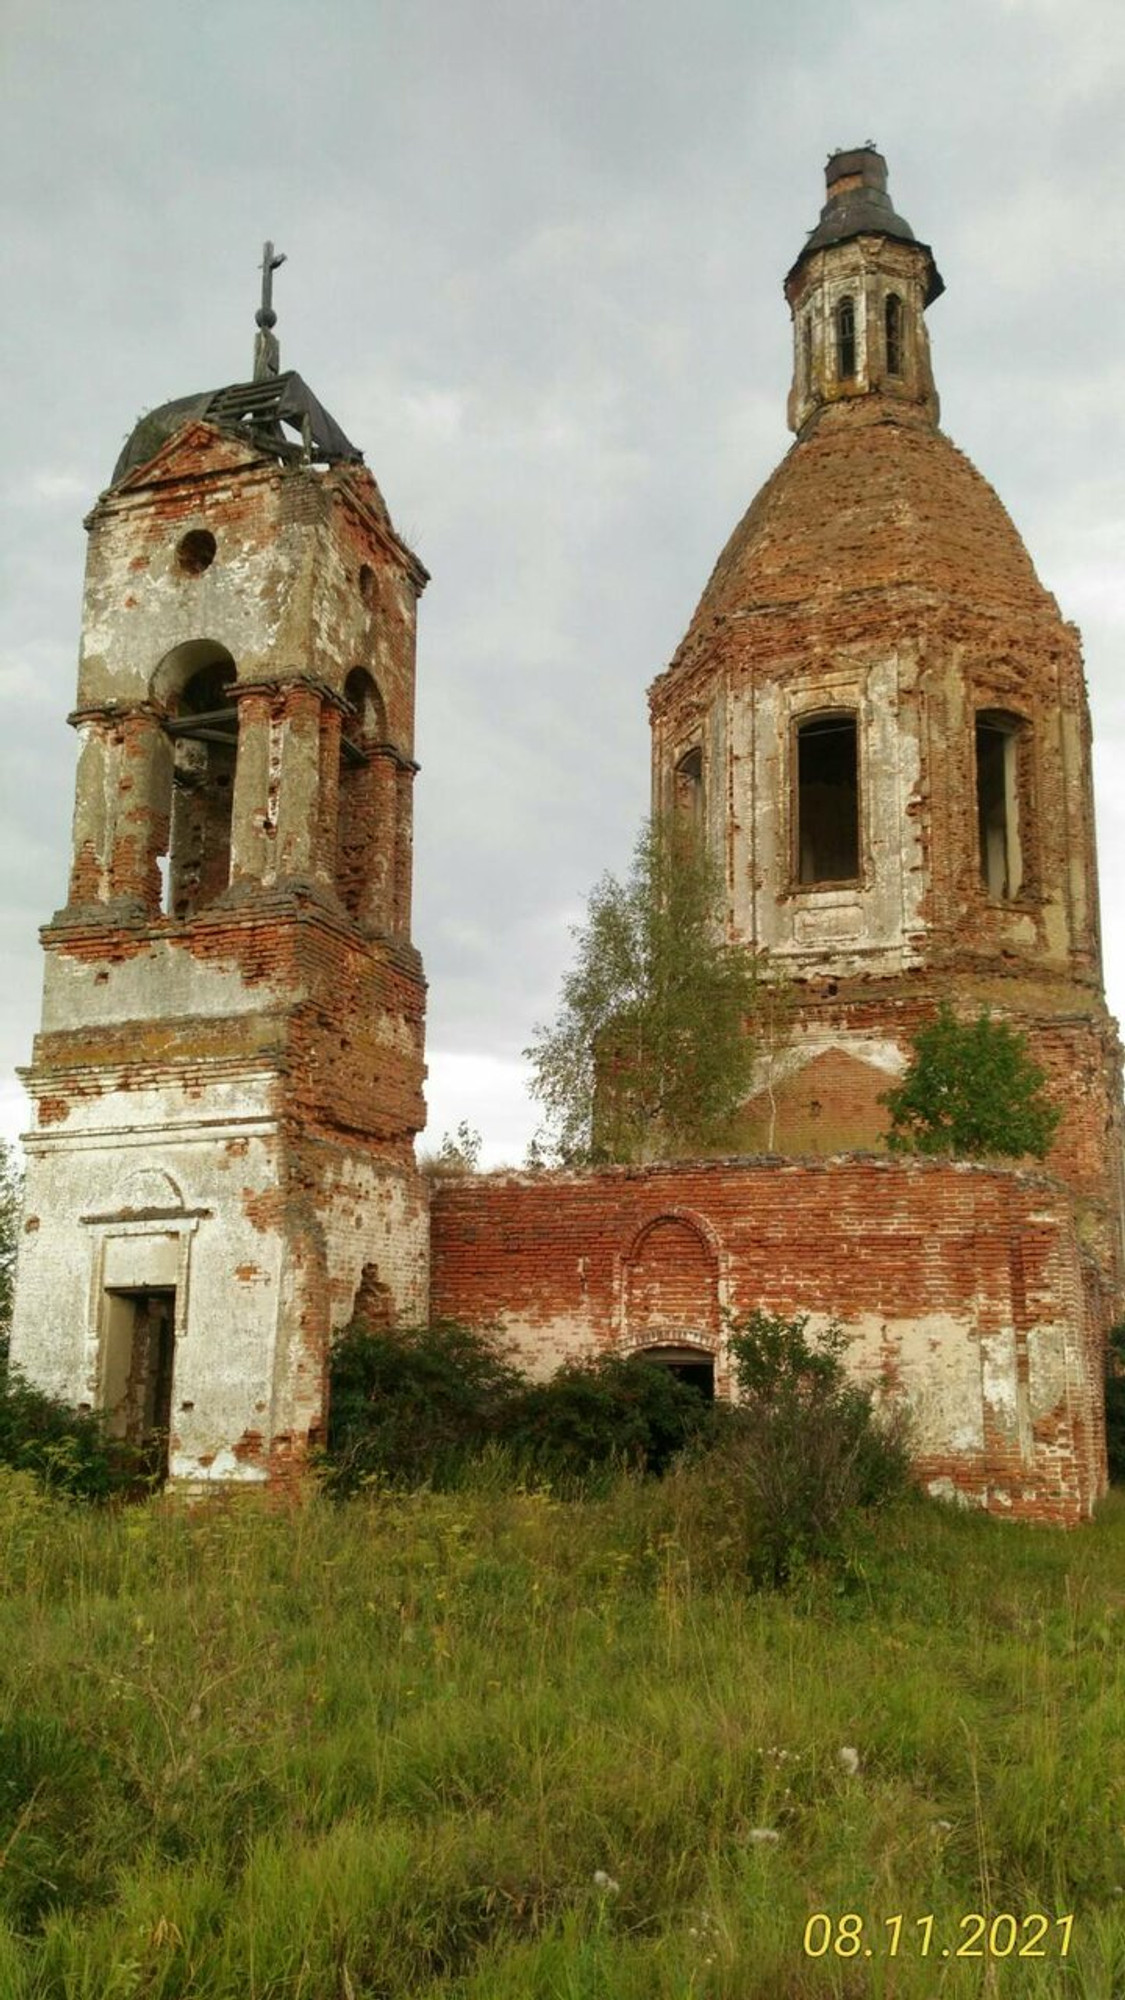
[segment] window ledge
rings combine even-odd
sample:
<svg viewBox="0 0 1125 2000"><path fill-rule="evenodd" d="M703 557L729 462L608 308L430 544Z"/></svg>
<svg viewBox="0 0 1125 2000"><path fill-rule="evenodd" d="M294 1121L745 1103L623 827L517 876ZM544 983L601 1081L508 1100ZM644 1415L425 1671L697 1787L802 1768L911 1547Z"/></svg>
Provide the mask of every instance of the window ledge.
<svg viewBox="0 0 1125 2000"><path fill-rule="evenodd" d="M784 893L787 899L804 903L814 902L818 908L849 907L858 903L867 886L862 877L850 880L816 883L791 883Z"/></svg>

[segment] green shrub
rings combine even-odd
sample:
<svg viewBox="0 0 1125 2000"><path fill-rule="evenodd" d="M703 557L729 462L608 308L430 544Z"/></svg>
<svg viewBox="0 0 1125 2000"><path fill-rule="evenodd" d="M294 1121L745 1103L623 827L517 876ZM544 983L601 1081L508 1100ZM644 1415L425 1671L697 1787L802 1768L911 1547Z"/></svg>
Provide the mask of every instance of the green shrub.
<svg viewBox="0 0 1125 2000"><path fill-rule="evenodd" d="M78 1410L26 1382L16 1370L10 1368L0 1380L0 1464L34 1474L43 1485L76 1498L100 1500L135 1489L143 1480L143 1468L136 1453L122 1441L108 1437L102 1415Z"/></svg>
<svg viewBox="0 0 1125 2000"><path fill-rule="evenodd" d="M353 1323L338 1336L331 1351L327 1484L343 1494L375 1481L407 1486L448 1484L496 1434L500 1412L520 1379L497 1349L494 1335L449 1322L390 1331Z"/></svg>
<svg viewBox="0 0 1125 2000"><path fill-rule="evenodd" d="M881 1096L892 1117L887 1143L892 1151L971 1158L1045 1158L1062 1114L1044 1095L1045 1073L1030 1057L1026 1035L983 1011L974 1022L959 1021L948 1002L943 1002L936 1017L914 1035L912 1061L900 1084Z"/></svg>
<svg viewBox="0 0 1125 2000"><path fill-rule="evenodd" d="M511 1397L503 1416L501 1435L521 1463L549 1477L586 1477L600 1468L616 1465L659 1475L686 1445L713 1427L713 1408L696 1389L676 1378L670 1370L641 1356L606 1354L593 1359L564 1364L547 1383L527 1383Z"/></svg>
<svg viewBox="0 0 1125 2000"><path fill-rule="evenodd" d="M1105 1400L1107 1456L1110 1481L1125 1482L1125 1320L1111 1328L1108 1340Z"/></svg>
<svg viewBox="0 0 1125 2000"><path fill-rule="evenodd" d="M548 1383L527 1382L497 1350L494 1334L441 1321L431 1326L389 1331L353 1324L338 1337L332 1350L326 1476L330 1489L345 1494L373 1481L408 1487L449 1487L486 1454L510 1463L512 1479L528 1475L584 1481L593 1473L616 1466L661 1473L690 1440L713 1428L719 1418L700 1393L646 1358L609 1355L564 1365Z"/></svg>
<svg viewBox="0 0 1125 2000"><path fill-rule="evenodd" d="M736 1516L734 1541L744 1548L747 1566L755 1581L780 1585L811 1561L845 1561L858 1515L899 1497L909 1484L910 1459L905 1421L901 1413L877 1414L871 1391L848 1379L843 1360L849 1337L836 1321L812 1335L808 1314L787 1319L756 1312L730 1326L730 1351L739 1393L732 1434L720 1447L720 1459L702 1476L727 1490L727 1509Z"/></svg>

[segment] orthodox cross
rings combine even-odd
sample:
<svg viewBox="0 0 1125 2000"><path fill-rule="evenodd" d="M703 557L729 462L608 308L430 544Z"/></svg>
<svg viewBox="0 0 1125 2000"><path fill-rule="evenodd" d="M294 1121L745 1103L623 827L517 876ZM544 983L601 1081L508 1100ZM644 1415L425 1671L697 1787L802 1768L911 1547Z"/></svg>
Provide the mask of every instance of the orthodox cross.
<svg viewBox="0 0 1125 2000"><path fill-rule="evenodd" d="M266 380L278 374L280 355L279 343L272 330L276 324L277 316L272 303L272 273L286 261L286 253L275 252L273 243L267 240L263 247L261 305L255 316L258 330L255 341L254 358L254 381Z"/></svg>

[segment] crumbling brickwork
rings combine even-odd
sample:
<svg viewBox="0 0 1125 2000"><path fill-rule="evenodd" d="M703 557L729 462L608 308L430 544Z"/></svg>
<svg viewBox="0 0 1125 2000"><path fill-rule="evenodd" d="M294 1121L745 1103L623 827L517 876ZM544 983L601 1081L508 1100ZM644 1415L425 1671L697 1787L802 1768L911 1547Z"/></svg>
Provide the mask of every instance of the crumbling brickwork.
<svg viewBox="0 0 1125 2000"><path fill-rule="evenodd" d="M427 1299L427 1205L412 1146L423 1121L424 980L410 937L415 605L426 574L395 534L374 481L358 463L313 465L207 423L189 422L106 492L92 513L76 721L81 737L70 898L46 929L44 1016L27 1079L37 1116L28 1144L27 1223L12 1351L46 1387L115 1412L115 1384L151 1372L152 1355L128 1355L160 1313L173 1314L175 1347L169 1459L173 1478L254 1480L289 1467L324 1430L327 1338L350 1317L357 1291L379 1288L389 1317L420 1318Z"/></svg>
<svg viewBox="0 0 1125 2000"><path fill-rule="evenodd" d="M432 1302L435 1313L478 1325L496 1324L530 1373L547 1373L565 1359L615 1348L631 1351L665 1347L713 1354L719 1393L729 1390L724 1314L811 1312L815 1324L836 1316L855 1338L849 1359L858 1375L907 1401L916 1423L918 1474L929 1488L1011 1516L1072 1523L1088 1515L1105 1482L1097 1275L1077 1240L1068 1192L1043 1176L966 1165L853 1157L819 1161L716 1161L560 1175L495 1175L437 1182L432 1193Z"/></svg>
<svg viewBox="0 0 1125 2000"><path fill-rule="evenodd" d="M1017 532L992 488L939 430L922 310L942 290L931 253L890 210L883 161L868 147L830 162L823 220L786 282L794 323L794 387L789 410L798 438L729 539L675 659L650 689L654 802L675 807L681 770L694 758L700 774L695 803L726 877L728 935L761 952L796 988L796 1035L747 1112L746 1144L802 1153L878 1143L886 1122L877 1100L906 1064L909 1037L946 997L965 1015L987 1006L1025 1031L1064 1114L1050 1163L1076 1190L1106 1270L1122 1285L1121 1053L1102 990L1088 711L1078 635L1039 581ZM887 314L897 300L898 374L888 369ZM840 300L849 301L847 370L841 365Z"/></svg>
<svg viewBox="0 0 1125 2000"><path fill-rule="evenodd" d="M44 1016L27 1079L34 1106L12 1354L47 1389L105 1409L119 1430L166 1425L172 1479L254 1481L286 1473L324 1431L327 1341L356 1308L384 1327L433 1313L504 1326L532 1373L608 1347L655 1352L729 1390L727 1316L756 1309L845 1322L859 1373L910 1402L928 1486L1012 1515L1069 1523L1086 1517L1105 1481L1101 1336L1122 1301L1122 1053L1102 993L1087 704L1077 632L1062 620L994 492L941 432L924 312L944 288L932 254L891 206L882 157L866 146L829 161L826 207L785 282L794 324L793 447L731 536L676 657L650 690L654 805L689 816L723 864L727 930L795 987L795 1031L766 1050L743 1122L746 1158L571 1175L441 1179L429 1200L412 1151L424 1118L424 979L411 934L415 616L426 573L394 531L378 488L339 429L265 343L263 378L157 410L137 427L90 525L76 724L81 739L69 899L45 930ZM1046 1176L865 1156L885 1135L881 1095L902 1072L912 1035L946 998L965 1014L987 1006L1022 1027L1064 1113Z"/></svg>
<svg viewBox="0 0 1125 2000"><path fill-rule="evenodd" d="M1122 1055L1102 992L1087 706L1078 636L1061 618L994 491L937 428L938 404L923 313L944 288L931 254L890 206L882 157L864 147L829 161L826 209L785 284L795 329L790 415L798 439L729 539L676 657L650 690L654 808L689 816L722 863L728 936L758 953L795 992L793 1035L761 1054L759 1084L742 1117L745 1150L773 1157L538 1179L513 1175L435 1189L431 1240L435 1310L504 1328L536 1372L609 1346L712 1354L718 1391L728 1390L724 1311L838 1316L854 1333L856 1367L909 1400L917 1423L919 1472L929 1486L1014 1515L1069 1522L1085 1517L1104 1484L1101 1335L1122 1294ZM1046 1181L1004 1171L832 1155L883 1144L888 1117L880 1098L904 1070L912 1036L946 998L963 1014L989 1007L1022 1028L1063 1113Z"/></svg>

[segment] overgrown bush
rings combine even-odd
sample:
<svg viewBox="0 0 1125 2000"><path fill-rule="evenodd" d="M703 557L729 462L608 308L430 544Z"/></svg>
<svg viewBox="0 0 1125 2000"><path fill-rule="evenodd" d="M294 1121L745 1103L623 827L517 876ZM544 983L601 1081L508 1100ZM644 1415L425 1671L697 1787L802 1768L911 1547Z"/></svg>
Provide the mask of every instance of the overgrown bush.
<svg viewBox="0 0 1125 2000"><path fill-rule="evenodd" d="M615 1465L658 1475L687 1444L714 1428L714 1409L695 1388L675 1377L669 1369L639 1356L605 1354L595 1359L564 1364L548 1382L526 1384L511 1397L502 1417L501 1436L520 1462L547 1476L583 1479L598 1469Z"/></svg>
<svg viewBox="0 0 1125 2000"><path fill-rule="evenodd" d="M331 1351L327 1484L341 1494L377 1480L405 1486L451 1484L465 1464L495 1437L501 1412L521 1379L499 1351L493 1335L449 1322L396 1330L372 1329L357 1321L338 1336Z"/></svg>
<svg viewBox="0 0 1125 2000"><path fill-rule="evenodd" d="M327 1483L337 1493L349 1493L366 1484L449 1487L487 1451L510 1459L514 1474L581 1482L613 1465L660 1474L688 1442L716 1424L715 1412L698 1392L644 1357L605 1356L564 1365L548 1382L529 1383L499 1352L493 1335L448 1322L394 1331L354 1324L337 1338L331 1355Z"/></svg>
<svg viewBox="0 0 1125 2000"><path fill-rule="evenodd" d="M731 1542L744 1550L747 1569L756 1583L782 1584L810 1562L845 1560L859 1515L899 1497L909 1485L910 1460L905 1420L901 1414L877 1412L872 1392L847 1378L843 1359L849 1336L835 1320L814 1335L808 1314L787 1318L756 1312L730 1326L730 1353L740 1396L730 1433L696 1476L709 1494L716 1517L726 1514Z"/></svg>
<svg viewBox="0 0 1125 2000"><path fill-rule="evenodd" d="M1110 1481L1125 1482L1125 1320L1111 1328L1108 1340L1107 1369L1105 1392L1107 1458Z"/></svg>
<svg viewBox="0 0 1125 2000"><path fill-rule="evenodd" d="M887 1143L891 1151L964 1158L1044 1158L1049 1150L1062 1113L1045 1095L1046 1074L1031 1056L1026 1035L982 1010L975 1021L959 1021L948 1002L943 1002L935 1018L920 1028L913 1039L913 1058L900 1083L880 1097L892 1115Z"/></svg>
<svg viewBox="0 0 1125 2000"><path fill-rule="evenodd" d="M77 1410L26 1382L16 1370L10 1368L0 1380L0 1464L33 1474L44 1485L75 1498L100 1501L135 1489L143 1480L144 1468L137 1453L122 1441L109 1438L101 1415Z"/></svg>

